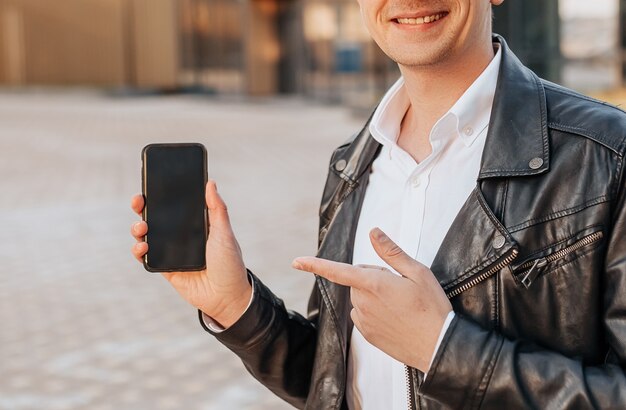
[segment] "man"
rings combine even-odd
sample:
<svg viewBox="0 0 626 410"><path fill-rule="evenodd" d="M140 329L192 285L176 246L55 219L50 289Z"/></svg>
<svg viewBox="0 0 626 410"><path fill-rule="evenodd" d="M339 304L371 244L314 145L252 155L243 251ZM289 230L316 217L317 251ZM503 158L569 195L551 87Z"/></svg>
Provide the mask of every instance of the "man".
<svg viewBox="0 0 626 410"><path fill-rule="evenodd" d="M212 230L207 245L208 271L197 273L164 274L183 297L200 310L203 326L241 358L250 373L293 406L315 409L362 408L624 408L626 404L626 256L626 185L624 171L626 114L538 78L517 60L501 37L491 37L491 8L504 0L359 0L366 26L382 50L398 63L403 77L389 92L361 133L334 152L321 206L319 258L297 258L293 267L317 274L307 319L287 309L245 266L229 223L227 211L212 181L206 188ZM142 221L132 228L138 243L132 251L139 260L148 248L142 240L148 229ZM140 196L133 198L133 209L140 213L144 202Z"/></svg>

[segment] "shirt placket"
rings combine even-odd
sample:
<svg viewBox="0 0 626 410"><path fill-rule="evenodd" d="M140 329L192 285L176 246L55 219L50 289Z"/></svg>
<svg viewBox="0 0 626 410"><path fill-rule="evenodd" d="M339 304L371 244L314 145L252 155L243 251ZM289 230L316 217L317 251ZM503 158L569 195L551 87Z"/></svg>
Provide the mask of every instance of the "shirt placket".
<svg viewBox="0 0 626 410"><path fill-rule="evenodd" d="M409 255L414 258L416 257L418 252L424 225L424 219L427 189L429 182L430 166L429 168L414 172L407 180L405 190L405 200L403 205L401 230L400 239L402 249Z"/></svg>

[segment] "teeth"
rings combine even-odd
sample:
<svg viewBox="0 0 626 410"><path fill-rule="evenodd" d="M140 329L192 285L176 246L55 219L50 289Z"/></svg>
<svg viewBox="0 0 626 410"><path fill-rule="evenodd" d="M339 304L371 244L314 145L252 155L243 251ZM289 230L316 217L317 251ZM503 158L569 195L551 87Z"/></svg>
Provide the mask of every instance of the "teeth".
<svg viewBox="0 0 626 410"><path fill-rule="evenodd" d="M397 22L401 24L416 25L426 24L434 22L442 18L444 14L436 14L434 15L429 16L414 18L399 18L398 17Z"/></svg>

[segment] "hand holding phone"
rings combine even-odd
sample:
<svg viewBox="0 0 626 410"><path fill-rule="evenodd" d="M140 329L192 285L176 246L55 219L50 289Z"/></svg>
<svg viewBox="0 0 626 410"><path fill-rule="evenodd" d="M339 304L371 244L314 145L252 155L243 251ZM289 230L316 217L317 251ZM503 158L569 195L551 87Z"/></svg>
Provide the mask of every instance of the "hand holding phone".
<svg viewBox="0 0 626 410"><path fill-rule="evenodd" d="M202 207L207 206L210 231L204 249L206 266L202 270L162 272L163 275L186 301L202 311L225 327L231 326L244 312L249 302L252 290L247 275L240 248L232 230L226 205L218 193L215 181L209 181L206 185L205 197L201 199ZM143 221L133 224L131 231L137 242L133 247L132 253L142 264L150 246L145 240L146 235L150 235L151 228L149 223ZM137 195L132 198L131 207L139 216L144 214L146 202L143 195Z"/></svg>

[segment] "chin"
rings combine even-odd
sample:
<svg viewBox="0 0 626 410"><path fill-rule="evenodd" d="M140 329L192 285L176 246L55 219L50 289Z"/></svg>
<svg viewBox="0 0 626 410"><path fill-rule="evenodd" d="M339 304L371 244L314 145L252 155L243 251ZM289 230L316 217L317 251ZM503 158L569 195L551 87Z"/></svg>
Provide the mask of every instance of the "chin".
<svg viewBox="0 0 626 410"><path fill-rule="evenodd" d="M454 53L455 45L459 41L454 34L450 32L445 32L435 36L408 36L388 35L382 34L374 38L383 52L391 59L397 63L404 66L425 67L441 64Z"/></svg>
<svg viewBox="0 0 626 410"><path fill-rule="evenodd" d="M424 67L435 66L446 60L449 54L448 50L423 50L423 49L407 52L406 48L403 50L383 50L387 56L399 65L410 67Z"/></svg>

